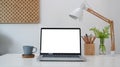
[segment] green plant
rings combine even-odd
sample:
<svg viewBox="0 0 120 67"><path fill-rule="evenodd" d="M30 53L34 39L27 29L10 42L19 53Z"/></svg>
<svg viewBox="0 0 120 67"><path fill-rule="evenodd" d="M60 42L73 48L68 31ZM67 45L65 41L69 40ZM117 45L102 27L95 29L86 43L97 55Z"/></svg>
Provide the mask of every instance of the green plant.
<svg viewBox="0 0 120 67"><path fill-rule="evenodd" d="M93 31L96 37L99 38L109 38L110 32L109 34L109 30L110 26L108 25L109 26L105 26L102 31L96 28L97 27L91 28L90 27L90 31Z"/></svg>
<svg viewBox="0 0 120 67"><path fill-rule="evenodd" d="M104 40L105 38L109 38L110 32L109 34L109 30L110 26L105 26L102 30L102 31L98 29L95 27L94 28L90 28L90 31L93 31L96 37L99 38L100 38L100 42L99 51L100 49L99 54L106 54L106 49L104 44Z"/></svg>

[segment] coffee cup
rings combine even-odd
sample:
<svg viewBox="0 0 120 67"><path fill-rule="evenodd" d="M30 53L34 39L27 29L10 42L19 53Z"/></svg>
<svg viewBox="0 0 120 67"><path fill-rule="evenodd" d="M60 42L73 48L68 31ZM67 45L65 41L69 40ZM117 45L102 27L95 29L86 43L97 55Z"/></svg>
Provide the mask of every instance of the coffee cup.
<svg viewBox="0 0 120 67"><path fill-rule="evenodd" d="M23 46L23 50L25 55L29 55L33 53L37 52L37 48L33 46Z"/></svg>

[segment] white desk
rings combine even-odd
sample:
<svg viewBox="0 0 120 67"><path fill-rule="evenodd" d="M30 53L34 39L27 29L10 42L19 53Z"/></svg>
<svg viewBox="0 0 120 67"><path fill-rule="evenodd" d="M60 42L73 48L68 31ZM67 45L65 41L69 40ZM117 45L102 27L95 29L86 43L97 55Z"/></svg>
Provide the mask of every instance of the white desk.
<svg viewBox="0 0 120 67"><path fill-rule="evenodd" d="M120 55L117 55L117 54L114 56L104 55L90 56L86 56L87 60L86 62L41 62L36 60L36 58L39 56L35 56L35 58L22 58L21 54L5 54L7 55L0 56L0 67L120 67Z"/></svg>

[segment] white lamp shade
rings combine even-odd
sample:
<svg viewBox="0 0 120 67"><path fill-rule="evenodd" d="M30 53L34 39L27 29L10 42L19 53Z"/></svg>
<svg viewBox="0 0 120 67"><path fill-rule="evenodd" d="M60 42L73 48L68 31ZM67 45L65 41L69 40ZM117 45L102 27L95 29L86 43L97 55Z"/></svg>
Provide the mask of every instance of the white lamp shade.
<svg viewBox="0 0 120 67"><path fill-rule="evenodd" d="M82 18L83 14L83 10L80 8L75 9L72 13L71 12L69 16L74 19L78 19Z"/></svg>

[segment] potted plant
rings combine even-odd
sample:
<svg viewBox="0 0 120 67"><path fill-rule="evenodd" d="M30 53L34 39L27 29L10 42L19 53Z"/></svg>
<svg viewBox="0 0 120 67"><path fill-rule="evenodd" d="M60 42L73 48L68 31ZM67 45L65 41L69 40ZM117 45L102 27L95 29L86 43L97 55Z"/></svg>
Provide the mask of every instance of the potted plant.
<svg viewBox="0 0 120 67"><path fill-rule="evenodd" d="M90 31L93 31L97 39L98 37L100 40L99 50L99 54L106 54L106 48L104 44L104 42L105 38L109 38L110 32L109 34L109 30L110 26L108 25L109 26L105 26L102 30L102 31L96 28L97 27L91 28L90 27Z"/></svg>

